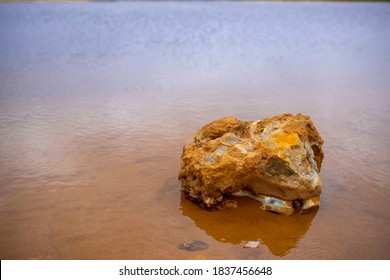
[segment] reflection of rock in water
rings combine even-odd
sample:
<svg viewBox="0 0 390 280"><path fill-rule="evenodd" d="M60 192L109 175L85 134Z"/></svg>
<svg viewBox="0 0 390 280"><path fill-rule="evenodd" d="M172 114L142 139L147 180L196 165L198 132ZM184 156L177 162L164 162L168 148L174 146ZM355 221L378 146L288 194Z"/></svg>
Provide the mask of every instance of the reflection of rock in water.
<svg viewBox="0 0 390 280"><path fill-rule="evenodd" d="M181 208L183 215L191 218L197 226L218 241L236 244L259 240L263 244L267 246L273 255L278 256L283 256L289 253L297 244L300 239L306 234L317 211L317 210L311 212L303 215L293 215L289 217L285 217L272 213L261 211L257 202L246 198L235 198L238 202L238 207L234 209L226 209L223 211L210 211L200 208L185 198L183 193L181 197Z"/></svg>

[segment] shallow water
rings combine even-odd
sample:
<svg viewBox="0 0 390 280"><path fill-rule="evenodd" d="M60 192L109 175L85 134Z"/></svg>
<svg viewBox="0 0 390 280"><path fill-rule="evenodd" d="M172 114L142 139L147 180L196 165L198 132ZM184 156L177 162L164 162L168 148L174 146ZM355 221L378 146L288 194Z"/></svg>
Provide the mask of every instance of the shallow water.
<svg viewBox="0 0 390 280"><path fill-rule="evenodd" d="M150 3L0 4L0 259L348 259L390 259L390 147L390 78L390 4L308 3ZM216 118L231 115L244 120L254 120L287 112L309 114L324 139L325 157L321 173L323 188L320 208L308 214L285 217L261 211L257 202L238 197L238 208L211 212L199 208L182 197L177 179L182 145L204 124ZM178 249L179 244L191 239L202 240L210 245L204 250L192 252ZM243 249L245 241L261 241L259 249Z"/></svg>

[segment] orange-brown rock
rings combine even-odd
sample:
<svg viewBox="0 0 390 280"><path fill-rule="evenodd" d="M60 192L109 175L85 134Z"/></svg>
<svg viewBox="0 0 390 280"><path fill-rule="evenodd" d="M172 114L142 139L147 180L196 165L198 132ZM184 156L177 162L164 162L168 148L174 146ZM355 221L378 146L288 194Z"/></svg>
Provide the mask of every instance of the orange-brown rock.
<svg viewBox="0 0 390 280"><path fill-rule="evenodd" d="M321 191L321 182L319 174L324 155L322 149L323 140L309 117L301 114L285 114L252 122L240 121L233 117L227 117L215 120L202 128L184 145L181 160L181 168L179 176L183 190L188 198L206 207L212 207L223 201L227 197L233 195L245 195L260 201L263 209L289 215L297 209L305 210L319 205L319 198Z"/></svg>

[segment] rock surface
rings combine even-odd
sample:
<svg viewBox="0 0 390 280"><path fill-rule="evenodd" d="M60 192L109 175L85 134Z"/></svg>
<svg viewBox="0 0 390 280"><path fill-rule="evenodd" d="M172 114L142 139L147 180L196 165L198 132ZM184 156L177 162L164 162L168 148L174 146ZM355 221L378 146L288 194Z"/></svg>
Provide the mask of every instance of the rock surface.
<svg viewBox="0 0 390 280"><path fill-rule="evenodd" d="M321 191L321 182L319 174L324 155L322 149L323 140L309 117L301 114L285 114L252 122L241 121L233 117L227 117L219 119L207 124L196 133L194 137L187 142L183 148L179 178L186 197L203 206L210 208L220 204L228 197L234 195L241 196L245 195L260 201L263 209L289 215L298 209L303 211L319 205L319 198Z"/></svg>

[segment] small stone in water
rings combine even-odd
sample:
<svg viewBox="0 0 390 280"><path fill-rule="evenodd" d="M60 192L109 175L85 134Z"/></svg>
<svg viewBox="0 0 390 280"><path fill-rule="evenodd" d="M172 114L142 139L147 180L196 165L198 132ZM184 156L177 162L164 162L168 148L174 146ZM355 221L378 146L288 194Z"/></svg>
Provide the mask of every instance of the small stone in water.
<svg viewBox="0 0 390 280"><path fill-rule="evenodd" d="M210 245L205 242L200 240L190 240L179 244L178 248L181 250L194 251L200 250L204 250L208 248L209 246Z"/></svg>

